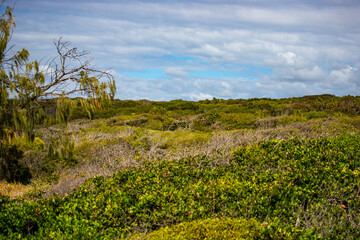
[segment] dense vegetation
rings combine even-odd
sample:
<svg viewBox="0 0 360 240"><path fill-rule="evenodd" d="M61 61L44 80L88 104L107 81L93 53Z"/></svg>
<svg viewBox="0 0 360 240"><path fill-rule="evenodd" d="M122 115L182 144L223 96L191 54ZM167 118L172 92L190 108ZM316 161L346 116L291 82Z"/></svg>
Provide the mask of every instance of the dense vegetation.
<svg viewBox="0 0 360 240"><path fill-rule="evenodd" d="M92 239L119 238L171 239L176 236L186 239L212 237L259 239L292 239L296 238L355 239L360 238L360 177L360 136L359 97L337 97L329 95L322 95L290 99L208 100L196 102L177 100L168 102L134 101L116 101L110 109L97 110L90 116L80 107L75 109L66 129L66 136L62 135L64 126L54 123L49 128L37 127L35 131L35 142L29 143L19 138L17 144L24 154L20 162L29 167L32 177L30 185L2 182L0 205L0 236L5 239L14 238ZM50 113L55 104L50 100L44 103L44 109Z"/></svg>
<svg viewBox="0 0 360 240"><path fill-rule="evenodd" d="M359 132L360 126L360 97L337 97L330 95L322 95L288 99L208 100L196 102L177 100L166 102L153 102L145 100L137 101L124 101L116 100L111 107L98 110L94 109L88 114L89 109L84 109L78 99L69 100L74 107L68 114L67 125L56 125L56 115L57 99L41 102L43 111L48 114L47 130L43 125L34 126L33 142L28 142L26 137L19 135L12 138L9 148L14 148L8 156L15 158L8 167L12 173L7 180L28 183L33 179L48 178L49 181L56 180L63 169L81 165L86 162L93 163L107 156L111 163L117 165L116 160L151 159L179 159L183 157L202 154L209 155L214 154L218 157L228 159L233 148L254 143L261 140L280 139L288 139L292 137L312 138ZM122 155L115 152L122 150Z"/></svg>
<svg viewBox="0 0 360 240"><path fill-rule="evenodd" d="M124 237L132 233L141 232L150 232L166 226L202 219L255 218L260 224L251 223L254 236L265 239L271 236L280 239L292 239L297 236L308 237L322 236L329 239L342 238L359 239L360 203L360 180L359 176L360 136L356 134L310 140L291 139L287 141L263 141L251 146L243 147L235 151L229 164L211 161L205 156L190 157L176 161L144 161L141 166L120 170L110 178L98 177L91 179L72 193L64 197L58 195L48 198L41 198L36 201L27 201L20 199L11 200L5 196L1 196L0 224L2 237L23 237L81 239Z"/></svg>

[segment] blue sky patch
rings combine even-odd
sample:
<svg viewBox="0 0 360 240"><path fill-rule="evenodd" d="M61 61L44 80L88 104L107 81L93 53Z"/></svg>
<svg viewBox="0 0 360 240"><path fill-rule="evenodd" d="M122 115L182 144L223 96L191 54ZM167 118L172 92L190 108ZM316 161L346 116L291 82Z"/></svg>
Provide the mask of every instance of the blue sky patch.
<svg viewBox="0 0 360 240"><path fill-rule="evenodd" d="M259 77L264 74L268 74L272 72L272 69L268 68L264 68L251 66L246 66L241 68L244 69L240 71L236 71L226 70L227 71L214 70L198 71L189 73L189 75L194 77L213 78L243 78L251 80L255 79Z"/></svg>
<svg viewBox="0 0 360 240"><path fill-rule="evenodd" d="M165 58L177 60L188 61L193 61L196 59L191 57L186 57L176 56L168 55L166 56L165 57Z"/></svg>
<svg viewBox="0 0 360 240"><path fill-rule="evenodd" d="M162 69L146 69L142 71L137 71L121 72L121 75L127 76L128 77L146 79L157 79L165 77L164 70Z"/></svg>

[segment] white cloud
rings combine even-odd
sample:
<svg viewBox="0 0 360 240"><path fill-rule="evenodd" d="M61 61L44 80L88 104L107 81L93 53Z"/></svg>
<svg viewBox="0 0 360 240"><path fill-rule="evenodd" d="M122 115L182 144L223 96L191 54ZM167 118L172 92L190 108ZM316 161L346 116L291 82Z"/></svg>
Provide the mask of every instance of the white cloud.
<svg viewBox="0 0 360 240"><path fill-rule="evenodd" d="M163 69L166 79L130 79L123 76L116 76L121 91L118 96L122 98L133 98L168 99L186 97L183 93L203 94L211 96L228 98L269 96L280 97L326 91L340 94L354 92L359 89L359 74L358 67L347 68L346 66L360 66L360 47L358 43L360 39L360 5L358 1L341 1L341 4L327 1L262 1L235 1L231 0L217 1L205 0L183 1L117 1L113 0L103 1L88 0L85 5L83 0L48 1L38 0L18 0L15 11L17 27L14 33L14 41L19 48L27 47L35 60L56 54L52 41L61 36L80 49L88 49L94 57L94 64L99 68L107 69L112 68L119 72L149 69ZM241 65L272 69L268 72L249 80L224 77L220 79L194 79L189 72L217 70L237 72ZM191 61L175 60L167 56L188 57ZM343 67L334 68L337 63Z"/></svg>
<svg viewBox="0 0 360 240"><path fill-rule="evenodd" d="M183 97L188 98L189 98L194 101L203 100L209 99L209 100L213 99L213 96L212 96L208 94L200 93L198 94L192 93L188 94L183 94Z"/></svg>
<svg viewBox="0 0 360 240"><path fill-rule="evenodd" d="M350 66L345 66L347 67L338 70L334 70L330 72L328 80L325 86L332 88L342 89L347 88L356 88L356 85L359 85L358 73L358 69Z"/></svg>
<svg viewBox="0 0 360 240"><path fill-rule="evenodd" d="M187 72L182 69L183 68L175 67L170 67L165 70L165 74L171 76L175 77L179 77L183 78L188 77L188 76Z"/></svg>
<svg viewBox="0 0 360 240"><path fill-rule="evenodd" d="M279 52L278 57L283 58L285 59L283 60L285 60L287 64L292 65L294 65L295 57L296 59L296 54L292 52L287 52L285 53L280 53Z"/></svg>

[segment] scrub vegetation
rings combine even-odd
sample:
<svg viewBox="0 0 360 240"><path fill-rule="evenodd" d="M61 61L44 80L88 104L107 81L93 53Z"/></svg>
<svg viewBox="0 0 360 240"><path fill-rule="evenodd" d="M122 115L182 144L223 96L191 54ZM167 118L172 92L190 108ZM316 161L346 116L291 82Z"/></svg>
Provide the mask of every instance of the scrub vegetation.
<svg viewBox="0 0 360 240"><path fill-rule="evenodd" d="M35 140L30 143L19 138L17 143L23 154L20 162L27 166L32 177L30 182L22 184L18 181L2 182L1 187L0 229L2 238L102 239L106 238L157 239L309 239L317 238L332 239L359 239L360 218L360 134L360 97L320 95L286 99L208 100L193 102L178 100L166 102L115 100L110 108L95 111L91 119L80 106L75 108L64 134L64 126L55 123L46 128L38 125L35 130ZM50 146L62 146L56 155ZM43 103L50 109L54 100ZM68 99L76 105L78 99Z"/></svg>

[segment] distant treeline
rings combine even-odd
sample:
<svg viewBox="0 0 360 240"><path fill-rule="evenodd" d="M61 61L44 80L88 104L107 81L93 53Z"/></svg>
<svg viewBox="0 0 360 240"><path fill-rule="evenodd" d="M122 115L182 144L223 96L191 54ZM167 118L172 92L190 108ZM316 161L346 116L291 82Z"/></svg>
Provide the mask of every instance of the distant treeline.
<svg viewBox="0 0 360 240"><path fill-rule="evenodd" d="M328 113L338 112L349 115L356 115L360 113L360 96L350 96L338 97L333 95L325 94L323 95L315 95L293 98L271 99L267 98L237 99L229 99L227 100L214 98L211 100L201 100L196 102L183 100L172 100L167 102L163 101L136 100L115 100L113 104L112 108L104 110L98 109L93 117L98 118L105 118L121 114L135 113L135 114L152 112L161 114L167 111L177 112L189 115L218 111L227 113L232 112L240 112L255 113L259 111L266 116L280 116L286 114L293 114L304 113L312 111L324 111ZM79 105L73 115L73 119L81 118L85 118L86 114Z"/></svg>
<svg viewBox="0 0 360 240"><path fill-rule="evenodd" d="M341 115L352 116L360 115L360 96L347 96L339 97L328 94L289 98L275 99L266 98L238 99L229 99L227 100L214 98L211 100L189 101L179 99L168 101L132 100L114 100L112 106L104 108L94 109L91 115L91 119L108 118L121 115L136 115L138 117L143 114L142 122L137 121L134 125L139 126L146 123L149 117L153 118L157 118L162 121L164 117L167 119L183 120L185 117L194 116L200 121L199 125L209 126L217 121L226 125L225 129L234 129L233 125L253 128L256 120L270 117L291 116L303 116L307 119L321 118ZM72 100L77 102L72 114L70 120L81 119L90 119L89 114L81 106L79 97ZM49 113L55 116L56 112L56 99L48 99L42 101L45 112Z"/></svg>

